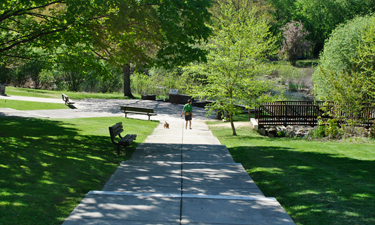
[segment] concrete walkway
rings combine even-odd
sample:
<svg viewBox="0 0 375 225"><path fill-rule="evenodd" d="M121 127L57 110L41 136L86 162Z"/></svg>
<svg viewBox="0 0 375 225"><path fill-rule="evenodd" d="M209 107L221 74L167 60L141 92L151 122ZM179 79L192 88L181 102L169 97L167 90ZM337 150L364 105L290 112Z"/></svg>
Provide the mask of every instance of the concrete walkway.
<svg viewBox="0 0 375 225"><path fill-rule="evenodd" d="M204 224L208 225L221 224L233 225L238 224L295 224L275 198L271 197L265 197L244 169L241 164L235 163L228 150L216 139L203 121L193 120L193 130L187 130L183 128L184 122L181 118L177 119L169 118L170 129L163 129L163 120L144 143L139 145L130 161L123 162L101 191L90 191L62 225L91 224L109 224L113 225L122 224Z"/></svg>
<svg viewBox="0 0 375 225"><path fill-rule="evenodd" d="M221 144L212 134L205 123L205 113L203 109L194 108L193 130L184 130L184 121L180 116L182 106L152 101L128 100L84 100L75 102L77 109L71 110L54 110L20 111L8 109L0 109L0 116L20 116L35 117L68 118L102 116L124 116L119 110L119 104L133 104L139 106L154 107L158 115L152 118L160 121L159 125L143 144L140 144L130 160L122 162L116 171L102 189L90 191L65 221L63 225L90 224L106 224L110 225L131 224L137 225L150 224L205 224L210 225L225 224L229 225L240 224L295 224L275 198L265 196L240 164L234 162L227 148ZM23 100L29 100L47 102L52 101L39 98L0 96L0 99ZM134 118L147 119L147 116L137 115L128 115ZM166 119L170 125L170 129L164 129L163 124ZM63 100L53 100L58 103Z"/></svg>
<svg viewBox="0 0 375 225"><path fill-rule="evenodd" d="M183 107L182 105L173 105L169 103L154 101L134 99L135 100L115 99L94 99L74 100L75 102L74 109L39 110L16 110L8 108L0 108L0 116L34 117L35 118L77 118L100 117L124 116L120 109L120 105L129 105L143 107L154 108L157 115L150 118L153 120L161 120L180 119L180 114ZM13 100L28 101L65 104L62 99L43 98L18 96L4 96L0 95L0 100ZM206 111L202 108L195 108L194 115L195 119L207 121L214 118L206 118ZM147 119L148 117L143 115L129 114L128 118Z"/></svg>

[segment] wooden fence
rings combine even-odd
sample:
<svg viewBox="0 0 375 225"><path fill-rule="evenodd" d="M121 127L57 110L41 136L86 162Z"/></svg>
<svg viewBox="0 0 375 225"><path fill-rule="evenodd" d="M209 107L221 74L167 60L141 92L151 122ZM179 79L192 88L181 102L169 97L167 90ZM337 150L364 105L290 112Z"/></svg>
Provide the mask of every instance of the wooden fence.
<svg viewBox="0 0 375 225"><path fill-rule="evenodd" d="M265 125L303 125L314 126L318 125L318 119L319 115L323 120L325 120L331 117L324 115L325 111L321 110L324 103L323 101L279 101L275 102L262 105L258 108L255 109L255 118L258 122L259 129ZM367 127L371 126L374 122L375 118L375 106L365 106L362 111L360 115L352 116L354 115L345 115L350 118L353 118L357 120L362 120L361 126ZM332 103L328 108L332 107L333 105ZM344 113L340 113L343 117Z"/></svg>

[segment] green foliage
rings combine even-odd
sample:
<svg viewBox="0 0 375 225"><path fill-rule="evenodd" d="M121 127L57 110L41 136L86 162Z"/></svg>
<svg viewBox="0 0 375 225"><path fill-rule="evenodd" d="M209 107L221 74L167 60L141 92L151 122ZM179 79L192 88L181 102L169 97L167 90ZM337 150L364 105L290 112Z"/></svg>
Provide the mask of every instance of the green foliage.
<svg viewBox="0 0 375 225"><path fill-rule="evenodd" d="M0 43L4 43L0 47L0 59L11 56L20 57L31 57L36 56L30 51L32 47L42 47L45 49L52 49L60 45L64 42L73 45L80 41L84 36L85 32L91 28L93 24L98 23L100 17L104 16L108 10L110 3L102 0L86 1L73 0L65 1L37 0L7 0L6 3L0 5L0 21L1 25L0 32Z"/></svg>
<svg viewBox="0 0 375 225"><path fill-rule="evenodd" d="M277 133L277 137L286 137L287 133L288 132L282 131L277 131L276 135Z"/></svg>
<svg viewBox="0 0 375 225"><path fill-rule="evenodd" d="M39 78L39 74L46 65L44 61L36 59L32 60L19 59L17 60L9 60L0 67L0 71L1 77L0 83L12 84L16 86L24 87L29 80L32 80L34 88L42 88L42 83Z"/></svg>
<svg viewBox="0 0 375 225"><path fill-rule="evenodd" d="M85 50L84 46L77 46L74 48L67 46L62 46L56 50L56 54L51 54L48 65L38 74L40 79L45 89L50 89L79 91L96 92L117 92L121 90L123 82L122 79L122 72L116 67L101 59L99 59L91 52Z"/></svg>
<svg viewBox="0 0 375 225"><path fill-rule="evenodd" d="M14 71L11 69L5 66L0 66L0 83L3 84L9 84L13 79L14 75Z"/></svg>
<svg viewBox="0 0 375 225"><path fill-rule="evenodd" d="M328 119L326 123L325 131L325 135L330 138L338 138L338 137L340 133L340 129L338 125L338 120L336 119Z"/></svg>
<svg viewBox="0 0 375 225"><path fill-rule="evenodd" d="M373 132L373 128L367 129L363 127L356 126L352 124L341 124L341 126L338 126L338 120L334 118L335 119L329 119L326 121L319 120L319 126L315 127L314 129L310 131L309 136L315 139L324 139L322 138L341 140L369 140L370 138L374 138Z"/></svg>
<svg viewBox="0 0 375 225"><path fill-rule="evenodd" d="M178 93L181 94L188 94L188 92L191 86L195 85L198 82L194 79L193 79L192 75L189 70L184 67L175 67L177 68L167 70L162 68L154 68L150 70L150 75L152 76L158 87L157 93L160 95L168 96L169 90L172 89L178 89Z"/></svg>
<svg viewBox="0 0 375 225"><path fill-rule="evenodd" d="M375 138L375 124L373 124L370 128L370 136L371 138Z"/></svg>
<svg viewBox="0 0 375 225"><path fill-rule="evenodd" d="M310 134L313 138L318 139L325 137L325 126L323 125L319 125L309 132L309 136Z"/></svg>
<svg viewBox="0 0 375 225"><path fill-rule="evenodd" d="M283 85L287 85L288 88L296 91L298 87L304 88L313 89L313 84L311 80L313 73L315 69L312 65L317 64L317 60L300 60L295 64L304 68L295 67L284 61L277 61L272 63L275 69L273 72L276 76L280 77L280 83ZM288 86L291 85L291 87Z"/></svg>
<svg viewBox="0 0 375 225"><path fill-rule="evenodd" d="M375 2L371 0L297 0L299 1L293 0L267 0L275 9L274 13L275 19L278 22L272 27L275 35L279 33L279 29L290 21L292 20L301 21L310 33L307 39L314 42L314 56L317 57L323 48L325 42L331 33L338 25L354 18L357 16L363 16L373 12L375 12Z"/></svg>
<svg viewBox="0 0 375 225"><path fill-rule="evenodd" d="M249 79L244 81L247 81L243 83L243 91L241 99L243 104L245 104L246 108L249 110L248 112L250 113L250 110L260 106L261 104L266 103L273 102L277 100L282 100L282 95L278 95L274 92L280 91L282 94L283 90L281 92L279 87L277 87L274 81L266 80L262 80L258 78L254 79ZM250 122L250 114L248 115L248 119Z"/></svg>
<svg viewBox="0 0 375 225"><path fill-rule="evenodd" d="M291 82L289 84L288 90L291 91L298 91L299 87L298 84L293 84L295 83Z"/></svg>
<svg viewBox="0 0 375 225"><path fill-rule="evenodd" d="M153 82L152 77L149 76L143 73L138 72L134 72L132 76L131 77L131 82L133 89L137 93L142 95L151 94L155 94L156 86L154 85L157 85Z"/></svg>
<svg viewBox="0 0 375 225"><path fill-rule="evenodd" d="M354 69L353 63L350 60L358 54L357 48L361 43L361 36L363 32L367 29L370 17L359 17L355 19L339 26L333 31L326 43L323 51L320 58L320 66L327 74L330 70L335 75L341 71L348 72ZM320 70L317 70L314 75L314 81L322 91L330 88L325 86L325 80L321 78L322 74Z"/></svg>
<svg viewBox="0 0 375 225"><path fill-rule="evenodd" d="M35 60L32 60L28 61L22 66L18 72L19 73L24 74L25 77L30 78L31 78L34 83L34 88L41 88L41 82L39 78L39 74L45 66L45 62Z"/></svg>
<svg viewBox="0 0 375 225"><path fill-rule="evenodd" d="M169 89L178 89L178 94L187 94L189 88L195 83L194 79L191 79L191 75L186 68L182 68L178 67L169 70L162 68L157 68L155 67L148 70L148 74L140 71L136 71L132 74L131 79L131 86L132 90L135 93L143 95L150 94L155 94L162 98L167 98L169 93Z"/></svg>
<svg viewBox="0 0 375 225"><path fill-rule="evenodd" d="M374 37L375 33L375 16L369 16L367 17L360 17L353 20L344 25L339 26L332 34L324 49L321 59L321 66L314 73L314 78L316 93L318 98L332 101L336 103L332 109L332 115L341 120L345 120L351 124L366 108L367 103L373 103L375 96L375 78L374 67L375 59L374 55L375 51Z"/></svg>
<svg viewBox="0 0 375 225"><path fill-rule="evenodd" d="M70 89L79 90L79 85L86 74L85 66L90 64L89 52L94 53L97 59L105 59L113 65L124 70L124 95L132 96L130 89L130 64L140 67L156 65L170 68L177 65L182 65L194 61L206 61L206 52L200 49L199 44L207 40L212 31L206 24L211 19L207 9L212 4L210 0L179 1L171 0L114 0L110 1L100 0L85 1L77 0L60 1L40 0L24 1L8 0L6 4L0 4L0 44L0 60L5 61L10 57L29 58L37 58L40 54L34 54L31 48L41 48L46 49L46 55L51 52L55 52L57 48L68 46L71 51L63 55L59 55L62 61L69 66L64 66L65 72L64 76L70 80L64 84ZM77 63L69 63L70 59Z"/></svg>
<svg viewBox="0 0 375 225"><path fill-rule="evenodd" d="M266 57L276 53L275 49L274 40L269 31L269 26L265 20L255 16L254 11L248 11L243 8L237 10L231 5L222 4L220 9L221 11L219 18L221 22L219 26L214 28L214 35L210 40L206 48L209 52L207 64L193 65L192 70L200 71L199 76L203 84L194 88L192 92L194 96L203 99L207 99L215 101L209 108L209 113L216 111L223 111L228 113L231 123L233 134L236 135L232 117L241 111L237 106L246 95L246 91L250 90L250 86L255 87L252 82L256 80L256 76L269 69L265 66Z"/></svg>
<svg viewBox="0 0 375 225"><path fill-rule="evenodd" d="M375 142L372 140L360 143L352 142L348 140L327 142L303 139L275 138L263 137L247 127L239 128L237 136L231 136L227 127L209 126L213 133L228 150L236 163L241 163L265 196L275 196L286 211L296 224L311 225L334 224L352 224L371 225L375 223L375 188L374 160L375 156Z"/></svg>
<svg viewBox="0 0 375 225"><path fill-rule="evenodd" d="M265 19L269 22L271 23L275 23L274 19L272 15L275 11L275 10L270 3L266 0L215 0L217 1L213 1L213 5L211 6L209 10L212 15L212 18L215 23L219 24L221 23L220 19L222 15L221 6L224 5L230 5L236 10L243 9L249 11L254 11L254 14Z"/></svg>

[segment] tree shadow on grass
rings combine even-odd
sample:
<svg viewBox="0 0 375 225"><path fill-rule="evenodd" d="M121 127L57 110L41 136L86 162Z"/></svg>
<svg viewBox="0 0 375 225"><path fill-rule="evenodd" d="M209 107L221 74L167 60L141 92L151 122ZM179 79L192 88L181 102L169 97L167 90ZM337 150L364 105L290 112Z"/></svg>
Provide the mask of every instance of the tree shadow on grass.
<svg viewBox="0 0 375 225"><path fill-rule="evenodd" d="M0 224L60 224L69 214L89 190L101 190L105 183L117 168L118 164L123 158L118 158L115 147L110 141L109 136L81 135L78 129L71 124L59 121L25 118L5 117L0 119ZM135 150L136 144L132 145L130 152Z"/></svg>
<svg viewBox="0 0 375 225"><path fill-rule="evenodd" d="M332 154L325 154L310 152L301 152L291 148L268 146L243 146L243 147L228 148L235 161L242 164L265 195L269 197L276 197L297 224L375 224L375 162L348 158L338 157Z"/></svg>

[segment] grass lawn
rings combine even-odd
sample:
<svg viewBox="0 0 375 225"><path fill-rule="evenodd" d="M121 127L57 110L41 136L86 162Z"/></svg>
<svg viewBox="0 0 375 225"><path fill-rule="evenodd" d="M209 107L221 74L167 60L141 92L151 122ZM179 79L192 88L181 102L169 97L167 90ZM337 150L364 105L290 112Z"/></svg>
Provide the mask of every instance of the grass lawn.
<svg viewBox="0 0 375 225"><path fill-rule="evenodd" d="M104 185L117 168L120 162L129 158L138 144L143 142L158 124L159 122L128 119L118 117L102 118L68 119L47 119L0 117L0 225L17 224L61 224L70 213L90 190L101 190ZM111 143L108 128L121 120L127 133L134 133L138 135L136 140L125 153L117 157L116 146Z"/></svg>
<svg viewBox="0 0 375 225"><path fill-rule="evenodd" d="M10 108L18 110L40 110L59 109L69 109L69 106L68 106L63 103L50 103L36 102L24 101L12 100L8 100L0 99L0 108Z"/></svg>
<svg viewBox="0 0 375 225"><path fill-rule="evenodd" d="M22 88L12 87L6 87L6 89L5 93L8 95L33 97L54 98L62 98L61 95L63 93L69 96L70 99L75 100L79 100L87 98L109 99L125 99L127 98L123 96L123 93L85 93L81 92L59 91L46 90L38 89ZM135 94L134 96L137 98L140 98L140 96Z"/></svg>
<svg viewBox="0 0 375 225"><path fill-rule="evenodd" d="M227 146L235 161L241 163L258 186L267 197L276 197L281 204L296 224L310 225L335 224L339 225L348 224L369 224L375 224L375 142L365 143L353 143L348 141L334 142L328 142L301 140L282 138L270 138L261 136L248 128L237 128L237 136L232 136L230 128L216 127L210 127L215 135L220 140L222 144Z"/></svg>

